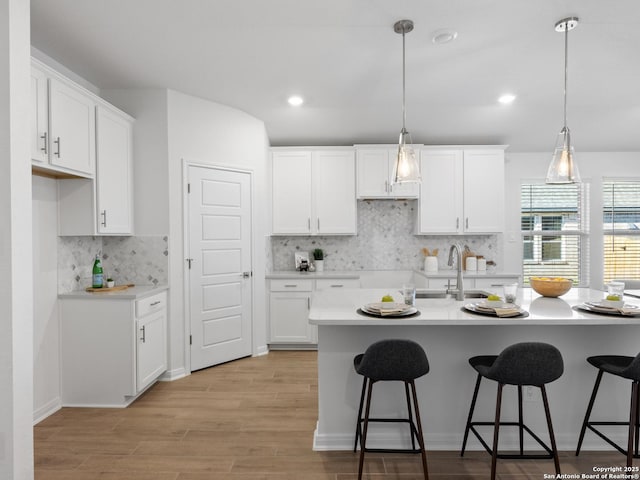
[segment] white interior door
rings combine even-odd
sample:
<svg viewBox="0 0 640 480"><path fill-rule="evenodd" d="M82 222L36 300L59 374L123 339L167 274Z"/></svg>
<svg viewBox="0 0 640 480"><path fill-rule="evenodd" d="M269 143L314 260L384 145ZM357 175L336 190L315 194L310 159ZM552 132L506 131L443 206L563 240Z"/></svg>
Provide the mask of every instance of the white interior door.
<svg viewBox="0 0 640 480"><path fill-rule="evenodd" d="M193 166L188 166L188 177L190 191L188 199L189 233L189 284L191 339L191 371L251 355L252 302L251 252L251 177L249 173Z"/></svg>

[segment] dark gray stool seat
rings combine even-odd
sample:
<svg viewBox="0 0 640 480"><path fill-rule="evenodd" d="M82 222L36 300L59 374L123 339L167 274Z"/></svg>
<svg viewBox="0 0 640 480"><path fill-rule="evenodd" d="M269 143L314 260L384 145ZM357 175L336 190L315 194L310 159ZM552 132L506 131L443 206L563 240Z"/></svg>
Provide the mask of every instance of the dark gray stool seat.
<svg viewBox="0 0 640 480"><path fill-rule="evenodd" d="M559 460L552 425L545 385L556 380L563 374L564 366L562 356L556 347L545 343L535 342L526 342L512 345L506 348L498 355L490 355L476 356L469 359L469 363L478 373L473 396L466 425L461 452L461 456L464 455L469 433L472 432L492 457L491 472L491 479L495 480L497 459L501 458L532 459L553 458L556 472L560 474ZM547 446L523 421L522 388L526 385L540 388L545 411L551 446ZM498 393L496 403L495 420L491 422L476 422L472 420L482 377L498 382ZM518 389L519 422L500 422L500 416L503 385L515 385ZM517 426L519 430L519 454L500 454L498 450L499 426ZM525 430L548 454L524 454L524 434ZM494 426L493 445L491 449L478 432L475 426Z"/></svg>
<svg viewBox="0 0 640 480"><path fill-rule="evenodd" d="M354 357L354 367L356 372L364 377L359 407L354 447L354 453L360 440L360 455L358 479L362 478L365 452L386 452L417 453L421 454L425 480L428 480L428 474L425 448L414 380L430 372L427 356L421 346L412 340L391 339L376 342L369 346L365 352ZM373 384L380 381L400 381L404 382L408 413L408 418L404 419L390 418L370 418L370 409ZM408 423L411 433L412 449L373 449L365 447L369 422ZM361 416L366 397L365 417ZM413 402L413 410L410 395L411 390ZM412 417L415 411L415 423ZM415 444L417 439L419 449Z"/></svg>
<svg viewBox="0 0 640 480"><path fill-rule="evenodd" d="M588 357L587 361L596 368L598 372L582 426L575 455L579 455L587 428L592 431L616 449L627 457L627 467L632 467L633 458L640 458L639 452L640 434L640 353L636 356L606 355ZM592 422L590 418L602 377L605 372L632 381L629 421L604 421ZM628 437L626 450L620 446L595 427L598 426L617 426L628 426Z"/></svg>

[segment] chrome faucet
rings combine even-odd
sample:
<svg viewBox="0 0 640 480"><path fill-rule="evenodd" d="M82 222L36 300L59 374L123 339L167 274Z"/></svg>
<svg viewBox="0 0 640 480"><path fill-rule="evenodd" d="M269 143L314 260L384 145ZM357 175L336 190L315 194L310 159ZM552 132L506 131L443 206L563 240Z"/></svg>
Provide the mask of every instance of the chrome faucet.
<svg viewBox="0 0 640 480"><path fill-rule="evenodd" d="M455 293L456 300L460 301L464 300L464 291L462 271L462 249L460 245L454 242L450 248L449 252L448 265L453 267L454 257L454 250L457 251L457 273L456 288L452 290L453 289L447 289L447 293L451 294Z"/></svg>

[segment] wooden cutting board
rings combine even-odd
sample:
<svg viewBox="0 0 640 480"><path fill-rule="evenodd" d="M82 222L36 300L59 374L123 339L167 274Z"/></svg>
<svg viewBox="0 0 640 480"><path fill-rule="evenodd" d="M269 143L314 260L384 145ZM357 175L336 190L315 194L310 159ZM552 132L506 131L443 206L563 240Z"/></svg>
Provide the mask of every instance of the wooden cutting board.
<svg viewBox="0 0 640 480"><path fill-rule="evenodd" d="M90 287L86 288L87 293L88 292L97 293L104 293L117 291L125 289L136 286L133 284L129 284L125 285L117 285L113 287L109 288L96 288Z"/></svg>

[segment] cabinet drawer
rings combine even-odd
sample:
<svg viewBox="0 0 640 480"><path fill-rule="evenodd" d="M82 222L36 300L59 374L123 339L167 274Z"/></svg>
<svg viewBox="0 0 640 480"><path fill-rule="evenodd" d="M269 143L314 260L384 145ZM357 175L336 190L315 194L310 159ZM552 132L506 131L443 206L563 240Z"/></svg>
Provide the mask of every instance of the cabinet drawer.
<svg viewBox="0 0 640 480"><path fill-rule="evenodd" d="M316 290L319 290L331 288L360 288L360 283L359 279L317 279L316 282Z"/></svg>
<svg viewBox="0 0 640 480"><path fill-rule="evenodd" d="M307 279L292 279L282 280L279 279L275 280L270 280L270 291L313 291L313 280Z"/></svg>
<svg viewBox="0 0 640 480"><path fill-rule="evenodd" d="M166 291L158 294L137 300L135 308L136 312L136 317L139 318L167 307Z"/></svg>

